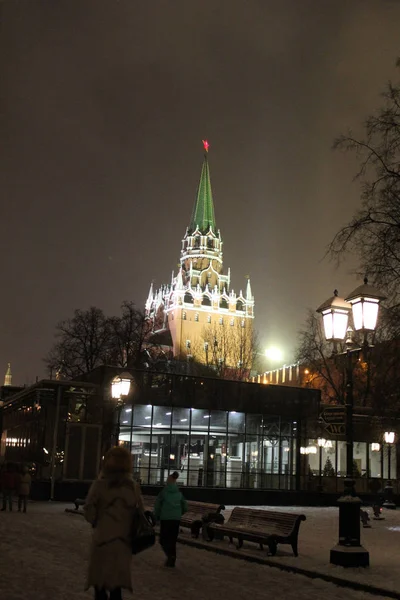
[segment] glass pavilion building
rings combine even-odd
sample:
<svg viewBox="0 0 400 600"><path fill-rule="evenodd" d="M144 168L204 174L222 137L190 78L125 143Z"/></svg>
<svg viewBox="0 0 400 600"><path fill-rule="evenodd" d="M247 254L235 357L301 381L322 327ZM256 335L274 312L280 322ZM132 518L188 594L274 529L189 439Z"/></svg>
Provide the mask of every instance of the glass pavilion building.
<svg viewBox="0 0 400 600"><path fill-rule="evenodd" d="M175 375L145 373L140 386L133 378L132 392L114 418L120 444L125 445L133 454L134 476L145 485L163 485L171 471L180 471L180 484L187 486L272 489L296 489L296 474L300 476L300 439L307 417L318 411L319 391L296 388L289 388Z"/></svg>
<svg viewBox="0 0 400 600"><path fill-rule="evenodd" d="M1 442L0 460L31 464L37 480L45 481L52 477L58 482L73 485L77 482L87 485L98 474L102 457L108 448L118 440L132 452L134 476L145 486L157 487L164 484L170 472L180 471L179 484L193 489L193 497L197 498L194 488L204 488L204 498L208 493L205 488L248 490L272 490L338 493L342 491L346 465L346 443L344 433L329 435L320 422L321 411L319 391L307 388L230 381L166 373L100 367L82 378L79 382L57 381L41 381L4 399L0 415ZM397 431L396 420L382 421L375 417L359 414L354 423L354 455L356 490L362 493L370 493L373 487L383 489L385 480L392 479L396 494L399 459L399 443L386 444L382 438L382 430ZM111 394L111 385L116 376L129 376L131 383L129 393L118 402Z"/></svg>

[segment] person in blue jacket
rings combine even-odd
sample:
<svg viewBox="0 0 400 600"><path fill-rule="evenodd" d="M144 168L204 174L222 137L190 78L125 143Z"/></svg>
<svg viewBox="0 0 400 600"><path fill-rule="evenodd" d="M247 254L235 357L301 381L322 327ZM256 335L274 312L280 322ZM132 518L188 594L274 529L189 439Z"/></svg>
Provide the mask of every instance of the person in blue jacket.
<svg viewBox="0 0 400 600"><path fill-rule="evenodd" d="M174 568L176 560L176 545L179 532L181 516L187 511L187 502L177 485L177 480L180 474L176 471L168 477L166 485L157 497L154 511L156 519L160 521L160 544L167 558L165 566Z"/></svg>

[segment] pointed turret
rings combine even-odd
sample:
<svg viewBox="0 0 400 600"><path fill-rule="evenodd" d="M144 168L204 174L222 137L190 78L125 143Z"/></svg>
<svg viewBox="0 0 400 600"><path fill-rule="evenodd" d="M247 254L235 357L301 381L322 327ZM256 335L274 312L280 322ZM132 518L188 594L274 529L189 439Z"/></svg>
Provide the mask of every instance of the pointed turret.
<svg viewBox="0 0 400 600"><path fill-rule="evenodd" d="M215 218L209 168L208 159L208 142L203 142L205 150L204 159L201 174L196 201L194 207L188 232L193 233L197 228L203 233L207 233L210 228L216 233L217 232Z"/></svg>
<svg viewBox="0 0 400 600"><path fill-rule="evenodd" d="M11 363L8 363L8 367L6 372L4 382L4 386L11 386L12 384L12 376L11 367Z"/></svg>
<svg viewBox="0 0 400 600"><path fill-rule="evenodd" d="M177 277L175 290L183 290L184 288L183 280L182 275L182 270L179 270Z"/></svg>
<svg viewBox="0 0 400 600"><path fill-rule="evenodd" d="M153 300L153 281L150 286L150 288L147 300L145 306L145 307L148 311L151 308Z"/></svg>
<svg viewBox="0 0 400 600"><path fill-rule="evenodd" d="M246 300L250 300L249 301L253 300L252 292L251 287L250 280L250 276L247 281L246 298Z"/></svg>

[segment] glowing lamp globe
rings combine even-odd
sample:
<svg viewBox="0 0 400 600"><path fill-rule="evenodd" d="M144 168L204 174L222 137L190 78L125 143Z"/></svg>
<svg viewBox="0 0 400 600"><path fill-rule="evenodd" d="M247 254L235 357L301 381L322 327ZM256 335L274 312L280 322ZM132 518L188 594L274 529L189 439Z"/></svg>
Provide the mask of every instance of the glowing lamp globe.
<svg viewBox="0 0 400 600"><path fill-rule="evenodd" d="M111 390L112 398L119 399L124 396L127 396L129 393L131 383L130 379L123 378L119 377L115 377L111 384Z"/></svg>
<svg viewBox="0 0 400 600"><path fill-rule="evenodd" d="M393 444L395 439L395 432L385 432L384 435L385 442L388 444Z"/></svg>
<svg viewBox="0 0 400 600"><path fill-rule="evenodd" d="M346 299L347 302L351 303L353 317L354 327L356 331L362 331L366 332L375 330L376 328L380 302L385 299L385 296L380 293L376 288L368 284L368 279L364 278L364 284L356 288Z"/></svg>
<svg viewBox="0 0 400 600"><path fill-rule="evenodd" d="M351 304L338 296L338 291L334 290L334 295L321 305L316 311L321 314L322 313L325 337L327 341L342 341L345 339L347 330L349 314L351 309Z"/></svg>

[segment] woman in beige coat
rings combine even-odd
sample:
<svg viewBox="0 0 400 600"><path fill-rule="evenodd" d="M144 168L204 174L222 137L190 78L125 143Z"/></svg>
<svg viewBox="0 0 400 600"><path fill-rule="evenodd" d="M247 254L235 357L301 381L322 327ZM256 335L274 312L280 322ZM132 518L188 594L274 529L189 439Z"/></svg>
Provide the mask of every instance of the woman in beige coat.
<svg viewBox="0 0 400 600"><path fill-rule="evenodd" d="M98 480L93 483L89 491L84 508L85 519L93 526L93 535L88 574L87 589L92 586L95 588L95 600L121 600L121 589L127 589L132 591L131 570L132 553L131 548L131 534L132 518L136 507L143 508L143 502L139 488L132 478L132 466L131 453L122 447L114 447L105 455L103 470Z"/></svg>

